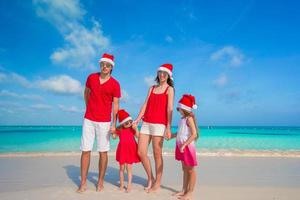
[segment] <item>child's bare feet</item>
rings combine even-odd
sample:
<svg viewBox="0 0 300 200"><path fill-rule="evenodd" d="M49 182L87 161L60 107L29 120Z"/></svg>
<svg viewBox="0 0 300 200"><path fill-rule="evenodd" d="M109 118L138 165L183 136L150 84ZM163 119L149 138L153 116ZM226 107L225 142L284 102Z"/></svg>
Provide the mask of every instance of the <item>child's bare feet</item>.
<svg viewBox="0 0 300 200"><path fill-rule="evenodd" d="M87 185L86 184L82 184L82 186L81 184L77 190L78 193L82 193L86 191L87 187Z"/></svg>

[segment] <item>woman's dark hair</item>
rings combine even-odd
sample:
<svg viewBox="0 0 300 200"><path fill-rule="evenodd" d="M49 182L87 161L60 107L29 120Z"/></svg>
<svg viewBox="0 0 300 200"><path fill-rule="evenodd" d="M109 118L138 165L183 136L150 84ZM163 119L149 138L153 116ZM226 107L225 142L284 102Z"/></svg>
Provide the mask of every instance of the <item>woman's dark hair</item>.
<svg viewBox="0 0 300 200"><path fill-rule="evenodd" d="M167 84L172 87L174 88L174 82L170 77L168 74ZM159 84L159 79L158 74L155 79L156 83Z"/></svg>

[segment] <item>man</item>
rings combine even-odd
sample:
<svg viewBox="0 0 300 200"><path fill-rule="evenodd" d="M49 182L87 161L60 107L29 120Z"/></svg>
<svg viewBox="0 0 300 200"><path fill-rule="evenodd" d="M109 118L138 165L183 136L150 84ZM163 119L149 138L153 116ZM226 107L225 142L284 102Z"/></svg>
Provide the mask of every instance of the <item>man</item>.
<svg viewBox="0 0 300 200"><path fill-rule="evenodd" d="M93 73L88 76L84 93L84 98L86 105L86 110L84 118L81 142L81 149L82 153L81 158L81 183L77 191L80 192L85 192L87 185L87 177L90 161L91 152L93 147L94 140L96 134L97 146L97 150L99 153L99 174L97 186L97 191L100 191L104 188L103 183L108 161L108 157L107 153L110 147L110 133L115 132L116 126L116 115L119 108L119 98L121 97L120 86L119 82L111 76L112 70L114 66L114 56L105 53L99 61L101 72L99 73ZM112 123L111 122L111 118L112 106L113 108Z"/></svg>

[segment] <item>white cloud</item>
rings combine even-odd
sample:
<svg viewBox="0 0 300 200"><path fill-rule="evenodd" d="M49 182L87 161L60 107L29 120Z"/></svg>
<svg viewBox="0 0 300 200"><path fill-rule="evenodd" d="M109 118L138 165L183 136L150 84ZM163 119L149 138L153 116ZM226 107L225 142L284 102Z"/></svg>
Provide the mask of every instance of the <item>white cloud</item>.
<svg viewBox="0 0 300 200"><path fill-rule="evenodd" d="M174 42L173 41L173 38L172 37L168 35L169 36L166 36L165 40L170 43Z"/></svg>
<svg viewBox="0 0 300 200"><path fill-rule="evenodd" d="M29 107L35 109L40 110L51 110L52 108L52 106L44 104L33 104L35 105L32 105Z"/></svg>
<svg viewBox="0 0 300 200"><path fill-rule="evenodd" d="M59 105L59 107L62 111L66 112L77 113L82 113L85 111L82 109L80 109L75 106L72 106L68 107L63 105Z"/></svg>
<svg viewBox="0 0 300 200"><path fill-rule="evenodd" d="M9 82L18 84L24 87L28 88L32 87L32 85L29 80L28 80L24 77L16 73L0 73L0 82Z"/></svg>
<svg viewBox="0 0 300 200"><path fill-rule="evenodd" d="M23 99L37 100L41 100L44 98L38 95L28 94L19 94L6 90L1 90L0 92L0 96L3 96L16 98Z"/></svg>
<svg viewBox="0 0 300 200"><path fill-rule="evenodd" d="M6 74L2 73L0 73L0 82L5 82L3 81L7 80L7 78Z"/></svg>
<svg viewBox="0 0 300 200"><path fill-rule="evenodd" d="M37 81L37 85L42 89L53 92L59 94L74 95L74 94L78 95L82 95L83 93L83 87L79 81L67 75L59 75L57 76L53 76L46 80L41 80Z"/></svg>
<svg viewBox="0 0 300 200"><path fill-rule="evenodd" d="M217 87L223 87L228 83L228 79L227 75L223 74L221 75L216 79L213 81L213 84Z"/></svg>
<svg viewBox="0 0 300 200"><path fill-rule="evenodd" d="M63 0L65 1L57 0L34 0L33 3L34 3L37 15L45 19L51 23L62 32L66 29L71 27L65 26L67 25L71 22L72 23L82 20L85 13L85 11L79 1L80 0Z"/></svg>
<svg viewBox="0 0 300 200"><path fill-rule="evenodd" d="M70 67L75 68L79 68L83 69L90 68L95 65L95 59L99 56L99 52L109 47L110 42L109 38L105 37L102 32L100 23L92 18L92 28L88 28L81 22L86 12L83 8L78 0L73 1L69 0L65 1L55 0L35 0L34 3L36 7L36 11L38 16L42 17L51 22L59 31L63 37L65 41L64 47L59 48L52 53L50 57L53 63Z"/></svg>
<svg viewBox="0 0 300 200"><path fill-rule="evenodd" d="M229 64L232 66L236 67L242 65L245 59L245 56L236 48L232 46L227 46L220 49L212 54L211 54L210 58L212 61L216 61L229 59Z"/></svg>
<svg viewBox="0 0 300 200"><path fill-rule="evenodd" d="M30 112L31 110L27 107L23 105L20 104L20 103L8 101L0 101L0 108L4 108L1 110L11 111L8 113L15 113L26 112Z"/></svg>
<svg viewBox="0 0 300 200"><path fill-rule="evenodd" d="M155 79L155 77L153 76L148 76L144 78L144 82L148 85L146 86L150 86L148 87L152 86L156 84Z"/></svg>

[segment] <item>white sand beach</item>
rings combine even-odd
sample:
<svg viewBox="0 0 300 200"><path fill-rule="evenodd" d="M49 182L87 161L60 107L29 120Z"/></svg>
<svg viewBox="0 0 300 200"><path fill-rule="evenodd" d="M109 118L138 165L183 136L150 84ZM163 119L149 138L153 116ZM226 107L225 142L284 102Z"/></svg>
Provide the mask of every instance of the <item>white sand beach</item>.
<svg viewBox="0 0 300 200"><path fill-rule="evenodd" d="M149 194L144 192L143 187L146 183L144 171L141 164L134 166L133 188L130 194L118 191L118 164L115 160L114 155L110 153L109 160L109 164L105 179L105 190L102 192L95 192L95 186L98 174L97 169L97 163L98 159L97 155L93 154L88 179L88 188L86 192L81 194L75 192L80 181L79 176L80 167L79 162L80 158L80 154L76 153L55 153L51 154L8 154L0 156L0 200L29 199L56 199L60 200L77 199L126 199L156 199L160 200L167 199L177 199L171 194L181 189L182 172L179 162L175 161L173 155L164 155L164 161L165 165L164 170L162 187L158 192ZM300 193L300 158L296 156L294 157L271 157L265 156L261 157L243 156L206 156L200 155L198 157L200 165L196 168L197 172L197 185L193 199L216 200L252 199L289 200L299 199Z"/></svg>

